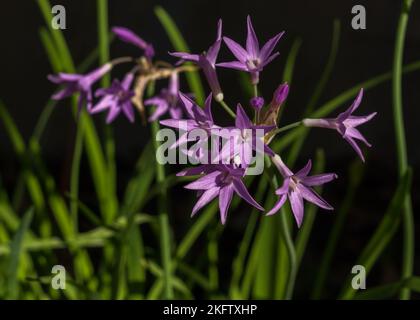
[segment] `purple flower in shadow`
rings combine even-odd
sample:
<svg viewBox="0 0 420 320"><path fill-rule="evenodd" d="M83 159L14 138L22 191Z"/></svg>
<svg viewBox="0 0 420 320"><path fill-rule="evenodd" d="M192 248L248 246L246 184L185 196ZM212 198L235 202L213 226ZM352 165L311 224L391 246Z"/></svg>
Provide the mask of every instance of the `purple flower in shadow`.
<svg viewBox="0 0 420 320"><path fill-rule="evenodd" d="M59 91L52 96L52 100L60 100L69 97L75 93L79 93L78 106L79 113L82 108L84 103L87 103L87 110L90 111L92 107L93 100L91 86L96 82L104 75L112 69L112 63L107 63L100 67L85 75L78 74L60 73L56 75L49 75L48 78L51 82L65 86L65 88Z"/></svg>
<svg viewBox="0 0 420 320"><path fill-rule="evenodd" d="M253 27L250 16L247 16L247 32L246 49L233 40L227 37L222 38L232 53L237 59L237 61L218 63L217 66L225 67L248 72L251 74L253 84L257 84L259 81L259 72L261 72L266 65L279 55L279 52L272 53L274 49L284 32L278 34L266 42L264 46L260 49L259 43Z"/></svg>
<svg viewBox="0 0 420 320"><path fill-rule="evenodd" d="M304 213L304 208L303 199L304 199L318 206L327 210L333 210L333 207L330 205L315 192L311 187L322 185L337 178L337 174L331 173L308 176L311 169L311 160L309 160L305 167L295 174L286 166L278 155L275 155L272 160L284 178L283 184L275 193L280 197L278 201L274 206L266 215L272 215L278 212L288 198L290 202L293 214L299 228L302 224Z"/></svg>
<svg viewBox="0 0 420 320"><path fill-rule="evenodd" d="M201 54L192 54L184 52L176 52L170 53L171 55L182 59L182 60L194 62L195 63L202 68L208 83L212 91L214 98L218 101L222 101L224 97L218 79L216 72L216 62L220 49L222 38L222 21L220 18L218 22L217 34L217 38L215 42L208 50L208 51Z"/></svg>
<svg viewBox="0 0 420 320"><path fill-rule="evenodd" d="M229 207L234 193L238 195L247 202L259 210L264 211L264 208L257 203L249 193L242 179L246 170L239 168L235 168L231 165L220 165L203 165L185 170L179 173L178 176L194 175L203 173L206 174L193 182L185 186L187 189L199 191L199 198L192 211L192 217L202 208L218 196L219 198L219 202L220 216L222 224L225 224Z"/></svg>
<svg viewBox="0 0 420 320"><path fill-rule="evenodd" d="M159 95L151 98L144 101L144 105L155 105L156 109L153 114L149 118L149 122L155 121L168 112L172 119L181 119L183 114L183 107L179 99L179 78L178 73L172 73L172 74L169 80L169 84L168 88L162 89Z"/></svg>
<svg viewBox="0 0 420 320"><path fill-rule="evenodd" d="M106 121L108 124L115 120L116 118L122 111L127 118L130 122L134 122L135 118L134 110L130 99L134 96L134 92L130 89L134 76L132 73L128 73L124 78L122 82L116 79L113 81L112 85L108 88L102 88L97 90L95 94L96 97L102 97L100 101L91 109L91 114L99 113L108 109L109 110L108 115Z"/></svg>
<svg viewBox="0 0 420 320"><path fill-rule="evenodd" d="M150 59L155 55L155 52L153 46L145 41L134 33L134 32L129 29L124 27L119 27L117 26L112 28L112 32L121 40L128 43L132 44L143 50L146 57Z"/></svg>
<svg viewBox="0 0 420 320"><path fill-rule="evenodd" d="M377 113L375 112L370 114L366 116L353 116L353 112L358 108L361 102L363 94L363 89L361 89L358 95L350 107L345 111L341 113L334 119L329 118L325 119L304 119L303 124L308 127L319 127L323 128L334 129L338 131L342 136L352 147L356 152L363 162L365 161L363 154L361 150L356 141L357 140L362 141L366 146L371 147L371 145L360 132L356 127L365 123L371 120Z"/></svg>

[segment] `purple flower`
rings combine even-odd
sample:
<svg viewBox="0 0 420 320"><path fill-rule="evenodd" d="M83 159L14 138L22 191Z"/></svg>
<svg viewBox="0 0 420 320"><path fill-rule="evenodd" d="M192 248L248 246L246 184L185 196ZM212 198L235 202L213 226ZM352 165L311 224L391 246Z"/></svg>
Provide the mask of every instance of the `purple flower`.
<svg viewBox="0 0 420 320"><path fill-rule="evenodd" d="M361 150L356 141L359 140L365 143L369 147L371 146L362 134L356 128L356 127L369 121L378 113L374 112L366 116L352 116L353 112L357 109L361 102L363 94L363 89L361 89L358 95L350 107L346 111L341 113L334 119L329 118L327 119L304 119L303 124L308 127L317 127L333 129L337 130L342 136L352 147L356 152L363 162L365 161L363 154Z"/></svg>
<svg viewBox="0 0 420 320"><path fill-rule="evenodd" d="M155 112L149 117L149 121L151 122L156 120L166 113L169 112L172 119L181 119L183 112L183 107L179 100L179 80L178 73L174 72L171 76L169 80L169 84L168 88L162 89L159 95L144 101L144 105L153 105L157 106Z"/></svg>
<svg viewBox="0 0 420 320"><path fill-rule="evenodd" d="M260 111L262 107L263 107L265 102L263 97L258 97L258 96L250 99L250 103L252 107L258 111Z"/></svg>
<svg viewBox="0 0 420 320"><path fill-rule="evenodd" d="M276 190L276 194L280 196L279 200L267 214L268 215L272 215L279 211L288 197L289 199L294 216L299 228L302 224L304 213L304 208L303 199L304 199L318 206L327 210L333 210L333 207L330 205L315 192L312 187L324 184L337 178L337 175L333 173L322 174L311 176L307 176L311 169L311 163L310 159L305 167L295 174L286 166L278 155L275 155L272 159L274 163L284 178L283 186Z"/></svg>
<svg viewBox="0 0 420 320"><path fill-rule="evenodd" d="M153 46L142 39L134 33L134 32L127 28L121 27L114 27L113 26L112 31L119 39L123 41L134 45L138 47L143 50L146 57L150 59L155 55L155 52Z"/></svg>
<svg viewBox="0 0 420 320"><path fill-rule="evenodd" d="M199 191L201 195L194 207L192 211L192 217L203 207L217 197L219 197L219 203L220 215L222 224L226 223L227 214L234 192L251 205L264 212L264 208L262 207L252 198L242 180L245 170L240 168L235 168L230 165L202 165L180 173L179 175L195 175L199 173L204 173L206 174L193 182L185 186L185 188Z"/></svg>
<svg viewBox="0 0 420 320"><path fill-rule="evenodd" d="M209 48L207 52L200 54L191 54L183 52L179 52L169 53L172 55L186 61L190 61L195 63L201 67L204 73L208 83L212 91L214 98L218 101L222 101L224 97L218 79L215 68L216 64L217 57L220 49L222 38L222 20L219 18L218 25L217 38L214 44Z"/></svg>
<svg viewBox="0 0 420 320"><path fill-rule="evenodd" d="M275 108L279 108L283 103L286 99L288 95L289 91L289 87L287 83L286 81L286 83L279 85L279 87L274 91L272 100L270 104L270 107Z"/></svg>
<svg viewBox="0 0 420 320"><path fill-rule="evenodd" d="M60 73L56 75L49 75L48 78L51 82L62 85L65 85L65 88L54 94L52 97L53 100L60 100L70 96L75 93L79 93L78 107L79 113L86 101L87 105L87 110L90 111L92 107L92 97L91 86L97 81L104 75L112 69L112 63L107 63L100 67L85 75L78 74Z"/></svg>
<svg viewBox="0 0 420 320"><path fill-rule="evenodd" d="M108 124L115 120L115 118L119 115L121 111L123 112L130 122L134 122L135 116L133 107L130 99L134 96L134 92L130 89L134 76L132 73L128 73L124 78L122 82L116 79L115 79L110 87L106 88L98 89L95 94L96 97L102 97L100 101L91 109L91 115L108 109L109 111L106 121Z"/></svg>
<svg viewBox="0 0 420 320"><path fill-rule="evenodd" d="M265 45L260 49L259 43L251 22L250 15L247 18L247 32L246 49L233 40L227 37L222 38L230 50L237 59L237 61L218 63L217 66L236 69L238 70L250 72L253 84L257 84L259 81L259 72L263 70L264 67L280 54L278 52L272 53L276 45L284 33L283 31L265 43Z"/></svg>
<svg viewBox="0 0 420 320"><path fill-rule="evenodd" d="M174 146L177 146L185 143L189 141L188 136L191 131L195 129L201 129L206 131L210 135L212 129L219 129L220 127L214 124L213 118L211 110L212 97L211 93L206 100L204 109L199 106L190 98L186 95L180 92L179 97L180 101L183 105L189 118L190 119L171 119L161 120L160 124L170 127L180 129L184 131L179 139Z"/></svg>
<svg viewBox="0 0 420 320"><path fill-rule="evenodd" d="M250 165L252 161L252 151L266 153L271 156L274 156L274 152L264 143L264 136L269 132L275 128L275 126L254 125L249 118L240 104L238 104L236 113L235 126L234 128L230 128L228 138L225 134L221 133L221 136L229 139L224 145L220 154L218 160L223 159L225 164L226 160L234 159L235 163L244 167L246 167ZM257 139L261 139L262 149L258 148ZM257 136L257 130L262 130L262 136Z"/></svg>

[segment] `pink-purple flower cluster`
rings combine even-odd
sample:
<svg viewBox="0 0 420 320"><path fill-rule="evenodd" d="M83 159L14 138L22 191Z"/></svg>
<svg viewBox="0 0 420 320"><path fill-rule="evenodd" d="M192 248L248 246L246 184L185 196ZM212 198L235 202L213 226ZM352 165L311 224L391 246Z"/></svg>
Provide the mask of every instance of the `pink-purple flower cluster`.
<svg viewBox="0 0 420 320"><path fill-rule="evenodd" d="M289 84L283 83L276 89L270 102L266 104L264 97L258 94L257 86L260 82L262 70L280 54L274 50L284 33L284 31L269 39L261 48L249 15L247 21L247 38L245 47L222 34L222 21L218 20L216 41L205 52L194 54L183 52L173 52L169 54L181 60L175 65L154 61L155 50L153 46L139 37L130 30L122 27L113 27L113 31L120 40L134 45L143 51L143 55L138 59L116 59L85 75L61 73L48 77L52 82L65 86L53 96L53 99L60 100L76 93L79 93L79 111L86 105L87 111L92 114L108 110L107 123L113 122L121 113L132 123L135 119L134 106L144 118L144 106L155 106L154 110L149 117L149 121L156 121L165 116L169 117L159 122L165 126L184 130L172 148L188 145L194 140L192 136L193 130L203 130L206 134L205 139L209 140L214 133L225 138L223 131L228 133L228 142L217 149L218 155L213 158L204 146L196 150L196 158L205 157L208 162L183 170L178 176L200 176L184 188L197 191L198 199L192 210L192 216L214 199L218 198L221 223L226 223L229 207L235 194L257 209L263 211L263 207L257 203L246 188L244 179L252 163L252 154L259 154L271 161L277 169L283 183L275 192L279 198L277 203L268 211L267 215L274 215L289 200L297 225L301 226L304 216L304 199L326 210L334 209L313 190L313 186L319 186L338 178L335 173L327 173L310 176L311 159L307 165L296 173L289 169L282 159L269 145L281 130L278 125L279 112L289 93ZM356 140L370 145L356 127L371 120L376 113L365 116L353 116L362 99L363 89L361 89L353 104L335 118L321 119L304 119L297 124L308 127L319 127L337 130L340 134L352 147L364 162L364 156ZM255 95L246 103L250 111L254 112L254 120L250 118L241 104L237 103L236 114L224 103L225 93L222 89L217 74L217 67L229 68L249 73L251 85L254 86ZM184 72L194 71L198 68L202 70L211 91L206 100L203 108L196 103L191 94L185 94L180 91L179 75ZM99 88L92 94L94 84L117 64L134 61L136 65L124 77L122 81L114 80L109 88ZM223 127L216 124L212 112L212 100L216 101L236 119L231 127ZM145 91L149 84L161 79L168 79L168 84L156 96L144 99ZM226 62L216 62L223 42L235 57L236 61ZM262 132L262 138L256 135L257 131ZM257 148L258 142L262 143L262 148ZM100 98L95 104L94 97ZM194 67L183 62L193 63ZM236 147L232 153L232 145Z"/></svg>

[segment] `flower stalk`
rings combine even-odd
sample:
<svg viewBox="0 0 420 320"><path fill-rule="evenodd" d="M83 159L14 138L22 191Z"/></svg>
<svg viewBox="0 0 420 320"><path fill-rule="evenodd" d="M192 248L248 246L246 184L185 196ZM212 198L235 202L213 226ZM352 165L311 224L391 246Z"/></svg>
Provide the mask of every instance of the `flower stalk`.
<svg viewBox="0 0 420 320"><path fill-rule="evenodd" d="M413 0L403 0L396 35L394 51L392 86L394 125L395 133L398 164L398 170L400 178L404 176L408 168L407 152L403 114L402 93L402 67L404 47L405 37L410 10ZM403 258L402 273L401 277L404 279L409 277L413 274L414 252L414 227L411 197L408 192L405 199L403 209ZM406 300L410 298L410 289L406 288L401 290L400 298Z"/></svg>

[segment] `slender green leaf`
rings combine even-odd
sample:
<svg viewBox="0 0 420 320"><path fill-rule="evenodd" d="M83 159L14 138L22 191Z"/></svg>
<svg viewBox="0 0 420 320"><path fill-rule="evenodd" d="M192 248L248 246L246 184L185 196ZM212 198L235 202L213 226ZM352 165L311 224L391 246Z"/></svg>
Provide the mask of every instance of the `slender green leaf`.
<svg viewBox="0 0 420 320"><path fill-rule="evenodd" d="M337 213L336 219L328 238L317 276L315 282L312 294L312 299L319 299L321 298L327 277L330 273L331 264L338 242L340 236L344 227L347 215L351 208L352 207L357 190L362 181L363 176L365 171L365 167L358 158L350 165L348 174L349 184L343 201Z"/></svg>
<svg viewBox="0 0 420 320"><path fill-rule="evenodd" d="M18 280L17 273L18 275L19 262L21 258L22 252L22 244L24 237L30 226L32 220L33 214L33 210L31 207L25 214L22 219L20 226L13 239L10 245L10 253L8 267L7 275L8 286L7 284L8 292L8 297L11 299L16 299L18 296Z"/></svg>
<svg viewBox="0 0 420 320"><path fill-rule="evenodd" d="M401 212L406 194L410 190L411 184L412 172L409 168L401 180L397 189L392 199L382 220L362 252L359 257L356 264L364 266L367 276L370 271L396 232L401 218ZM351 299L356 292L350 284L351 280L350 276L346 281L340 295L340 299Z"/></svg>

